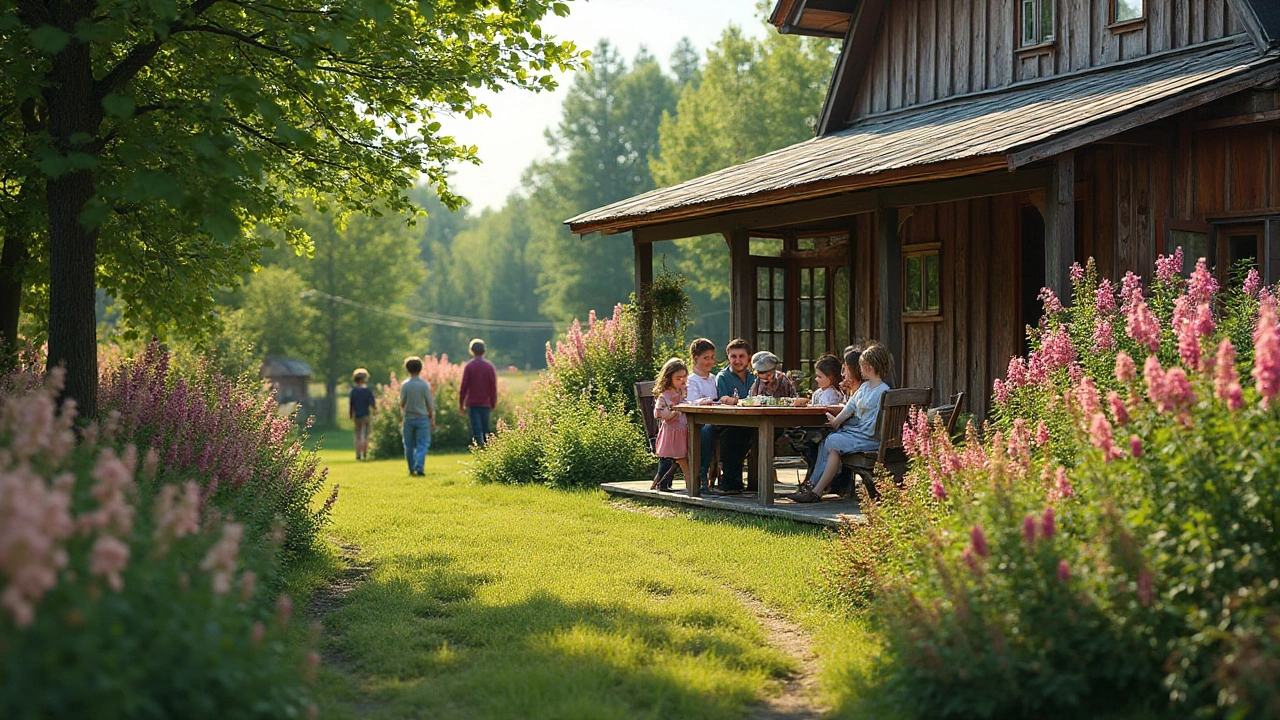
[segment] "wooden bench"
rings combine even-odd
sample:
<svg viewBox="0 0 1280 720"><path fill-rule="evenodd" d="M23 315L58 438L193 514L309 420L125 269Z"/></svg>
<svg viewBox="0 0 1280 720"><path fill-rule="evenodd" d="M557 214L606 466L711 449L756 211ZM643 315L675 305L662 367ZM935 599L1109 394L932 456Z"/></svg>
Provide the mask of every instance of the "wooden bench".
<svg viewBox="0 0 1280 720"><path fill-rule="evenodd" d="M939 419L944 425L947 436L954 441L958 419L963 410L963 405L966 393L962 391L951 396L948 404L931 408L927 412L927 418L931 428Z"/></svg>
<svg viewBox="0 0 1280 720"><path fill-rule="evenodd" d="M903 388L887 390L881 397L874 435L881 441L877 452L859 452L842 455L842 464L850 469L856 477L862 478L870 497L874 499L878 497L874 481L875 468L883 467L900 483L907 468L907 460L902 444L903 427L912 408L927 408L932 398L932 388ZM852 495L856 482L850 484L849 494Z"/></svg>
<svg viewBox="0 0 1280 720"><path fill-rule="evenodd" d="M656 446L656 438L658 431L658 427L654 412L656 402L653 390L655 381L639 381L634 384L634 389L638 411L641 415L649 451L654 453Z"/></svg>

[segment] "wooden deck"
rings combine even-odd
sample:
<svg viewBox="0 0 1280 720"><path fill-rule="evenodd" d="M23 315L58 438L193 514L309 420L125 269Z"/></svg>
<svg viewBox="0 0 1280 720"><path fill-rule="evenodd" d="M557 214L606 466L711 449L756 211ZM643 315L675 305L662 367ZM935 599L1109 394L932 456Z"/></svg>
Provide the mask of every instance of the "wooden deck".
<svg viewBox="0 0 1280 720"><path fill-rule="evenodd" d="M650 489L650 481L603 483L601 488L613 495L639 498L671 505L685 505L771 517L780 517L800 522L836 528L844 521L862 518L857 500L840 500L836 495L828 495L821 503L797 504L780 496L795 491L804 468L779 467L775 494L778 498L772 507L761 506L755 491L744 491L743 495L722 497L713 495L690 497L684 490L684 484L679 478L675 482L676 492L660 492Z"/></svg>

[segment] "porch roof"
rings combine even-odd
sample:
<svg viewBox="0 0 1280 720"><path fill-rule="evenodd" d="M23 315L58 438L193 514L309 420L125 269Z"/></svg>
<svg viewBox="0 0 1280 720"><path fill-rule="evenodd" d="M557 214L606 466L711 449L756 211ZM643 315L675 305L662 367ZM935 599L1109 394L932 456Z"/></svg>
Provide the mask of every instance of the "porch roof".
<svg viewBox="0 0 1280 720"><path fill-rule="evenodd" d="M1011 85L999 90L964 95L865 118L842 131L818 137L688 181L642 194L577 216L565 221L576 234L602 231L609 234L662 223L708 217L735 210L764 207L859 189L1020 167L1154 121L1280 76L1280 58L1274 53L1263 54L1242 35L1224 40L1109 66Z"/></svg>

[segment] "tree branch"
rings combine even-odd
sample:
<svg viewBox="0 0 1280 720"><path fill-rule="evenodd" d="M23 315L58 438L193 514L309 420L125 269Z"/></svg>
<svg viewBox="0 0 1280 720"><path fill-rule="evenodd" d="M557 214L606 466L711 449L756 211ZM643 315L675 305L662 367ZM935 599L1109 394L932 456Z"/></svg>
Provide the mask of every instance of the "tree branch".
<svg viewBox="0 0 1280 720"><path fill-rule="evenodd" d="M127 83L151 62L167 40L184 29L185 25L181 22L171 26L169 35L165 38L156 38L136 46L105 75L95 83L94 96L99 100ZM184 14L193 19L197 18L216 4L220 0L195 0Z"/></svg>

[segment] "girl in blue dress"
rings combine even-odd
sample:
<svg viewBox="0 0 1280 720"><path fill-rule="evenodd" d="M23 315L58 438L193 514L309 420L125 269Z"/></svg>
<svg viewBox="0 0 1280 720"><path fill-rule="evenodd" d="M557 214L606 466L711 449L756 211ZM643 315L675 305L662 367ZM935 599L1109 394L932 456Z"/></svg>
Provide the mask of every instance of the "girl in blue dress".
<svg viewBox="0 0 1280 720"><path fill-rule="evenodd" d="M879 441L874 435L881 397L890 387L887 381L893 361L891 355L883 345L873 344L856 357L851 353L844 359L852 371L854 361L864 381L852 395L842 411L837 416L827 412L828 424L835 429L823 442L818 454L813 474L818 480L812 489L803 488L798 492L787 496L795 502L810 503L821 501L823 494L840 471L842 454L879 450Z"/></svg>

